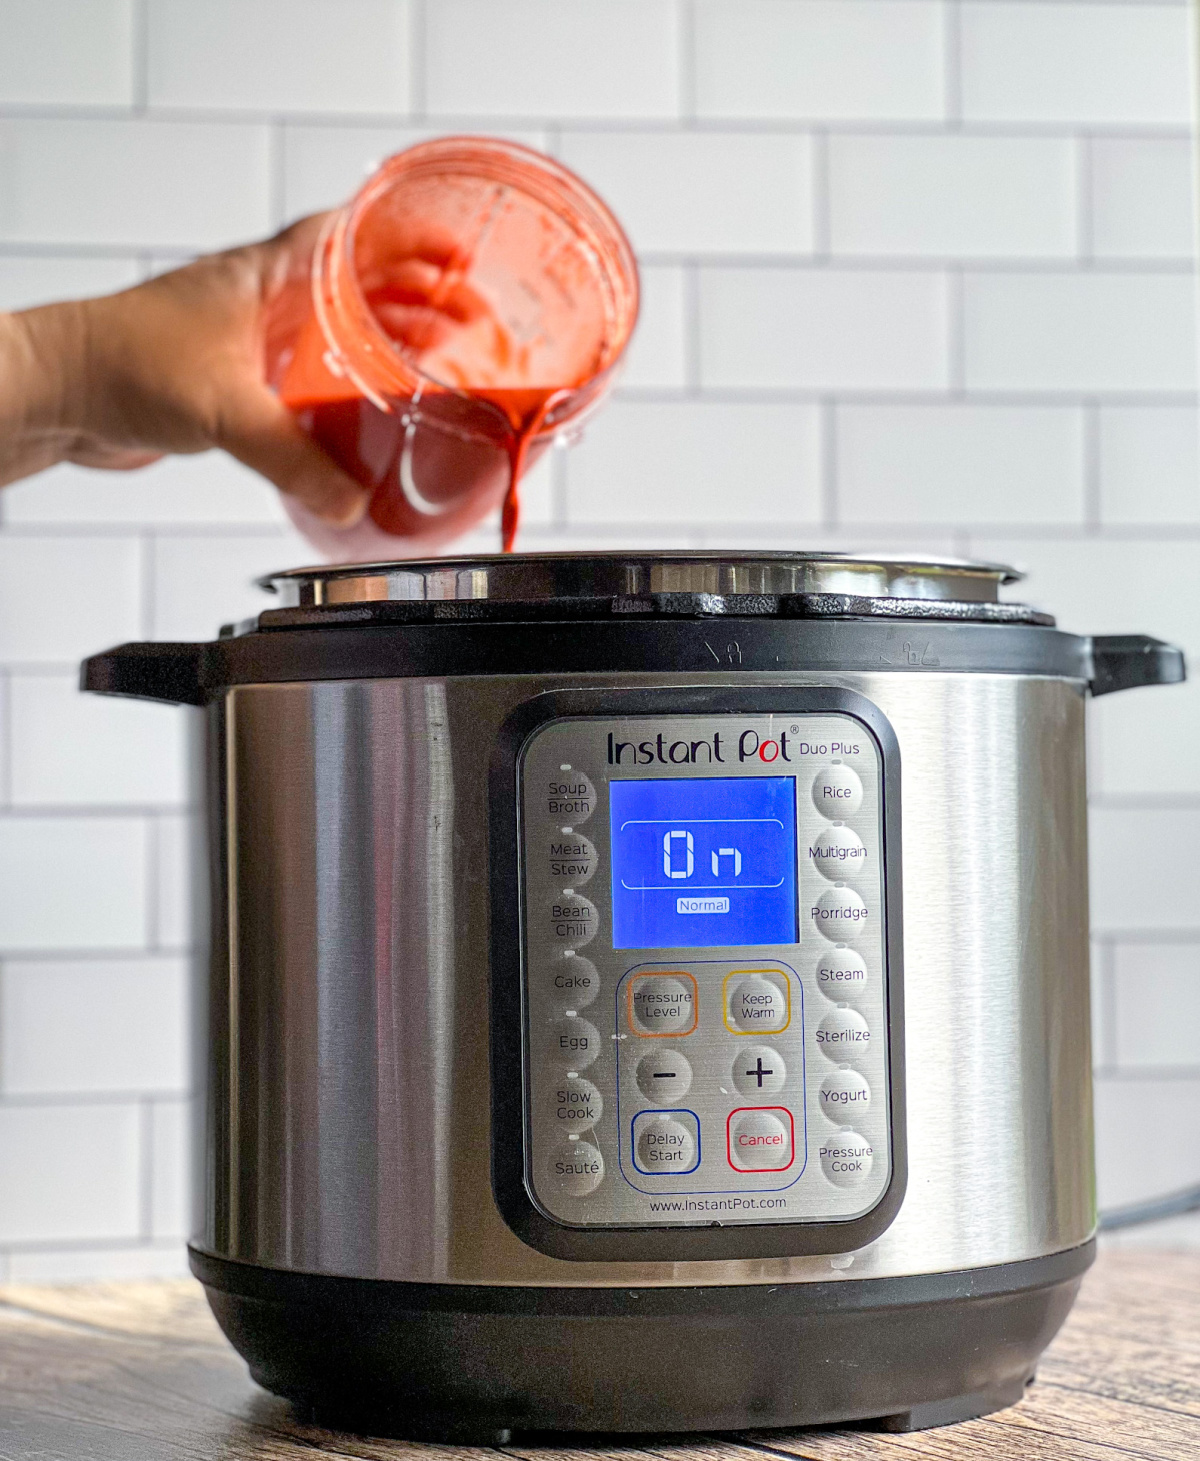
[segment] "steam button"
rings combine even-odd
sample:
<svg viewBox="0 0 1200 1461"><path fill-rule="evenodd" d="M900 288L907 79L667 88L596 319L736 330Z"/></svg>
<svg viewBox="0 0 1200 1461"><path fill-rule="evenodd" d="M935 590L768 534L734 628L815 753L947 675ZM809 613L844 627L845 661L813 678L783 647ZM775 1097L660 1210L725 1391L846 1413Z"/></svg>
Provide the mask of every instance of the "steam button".
<svg viewBox="0 0 1200 1461"><path fill-rule="evenodd" d="M597 849L587 837L573 831L560 833L551 837L548 847L549 854L548 867L552 880L564 887L575 887L583 885L591 879L597 868L599 860Z"/></svg>
<svg viewBox="0 0 1200 1461"><path fill-rule="evenodd" d="M855 1004L864 999L870 986L870 978L866 963L860 954L848 947L838 947L822 955L818 961L816 971L818 988L828 998L838 1003Z"/></svg>
<svg viewBox="0 0 1200 1461"><path fill-rule="evenodd" d="M585 1140L572 1141L565 1135L550 1151L547 1164L551 1180L562 1194L573 1197L584 1197L593 1192L602 1182L605 1171L603 1156L597 1147Z"/></svg>
<svg viewBox="0 0 1200 1461"><path fill-rule="evenodd" d="M548 926L552 937L561 946L577 948L592 941L599 929L599 915L595 906L587 898L565 891L551 901L548 912Z"/></svg>
<svg viewBox="0 0 1200 1461"><path fill-rule="evenodd" d="M549 777L546 786L544 804L549 815L557 823L568 825L585 823L594 811L597 801L596 790L590 778L584 773L569 766L565 766Z"/></svg>
<svg viewBox="0 0 1200 1461"><path fill-rule="evenodd" d="M873 1148L871 1143L853 1131L842 1130L835 1133L820 1143L819 1154L822 1170L829 1181L838 1187L852 1187L861 1184L871 1172L873 1161Z"/></svg>
<svg viewBox="0 0 1200 1461"><path fill-rule="evenodd" d="M824 768L816 774L812 787L812 800L819 811L832 821L857 812L862 805L863 789L859 776L847 765L835 764Z"/></svg>

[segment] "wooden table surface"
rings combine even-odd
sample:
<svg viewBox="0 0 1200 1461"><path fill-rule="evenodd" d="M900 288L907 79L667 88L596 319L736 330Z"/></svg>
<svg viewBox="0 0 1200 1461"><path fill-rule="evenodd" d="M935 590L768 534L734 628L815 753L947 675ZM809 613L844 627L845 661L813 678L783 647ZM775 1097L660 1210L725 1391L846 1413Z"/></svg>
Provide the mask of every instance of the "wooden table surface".
<svg viewBox="0 0 1200 1461"><path fill-rule="evenodd" d="M257 1388L210 1318L197 1284L181 1282L64 1288L0 1286L0 1461L288 1461L292 1458L408 1458L412 1461L485 1461L489 1451L360 1437L297 1423L285 1403ZM1043 1360L1037 1381L1021 1404L992 1416L948 1428L906 1435L831 1430L749 1432L727 1437L635 1438L629 1445L518 1444L502 1449L523 1461L768 1461L885 1461L1020 1458L1024 1461L1120 1461L1121 1456L1187 1461L1200 1459L1200 1254L1117 1251L1104 1253L1088 1277L1070 1321Z"/></svg>

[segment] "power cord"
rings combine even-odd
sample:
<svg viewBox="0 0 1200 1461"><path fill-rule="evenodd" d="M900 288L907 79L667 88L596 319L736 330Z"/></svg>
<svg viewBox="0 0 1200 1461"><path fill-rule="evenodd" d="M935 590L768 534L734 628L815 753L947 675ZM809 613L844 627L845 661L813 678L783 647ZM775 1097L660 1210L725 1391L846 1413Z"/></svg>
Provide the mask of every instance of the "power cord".
<svg viewBox="0 0 1200 1461"><path fill-rule="evenodd" d="M1200 1209L1200 1185L1181 1189L1164 1196L1100 1212L1097 1226L1101 1232L1111 1232L1176 1216Z"/></svg>

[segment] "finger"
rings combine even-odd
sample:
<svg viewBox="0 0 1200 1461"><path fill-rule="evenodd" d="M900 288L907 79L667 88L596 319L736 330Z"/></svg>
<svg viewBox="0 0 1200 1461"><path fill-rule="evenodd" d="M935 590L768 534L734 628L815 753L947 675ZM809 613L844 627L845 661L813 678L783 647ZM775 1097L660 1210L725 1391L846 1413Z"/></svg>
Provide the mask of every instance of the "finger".
<svg viewBox="0 0 1200 1461"><path fill-rule="evenodd" d="M232 455L274 483L284 493L296 499L318 517L337 526L351 527L364 516L370 495L303 432L287 408L265 387L243 400L238 418L223 430L219 444Z"/></svg>

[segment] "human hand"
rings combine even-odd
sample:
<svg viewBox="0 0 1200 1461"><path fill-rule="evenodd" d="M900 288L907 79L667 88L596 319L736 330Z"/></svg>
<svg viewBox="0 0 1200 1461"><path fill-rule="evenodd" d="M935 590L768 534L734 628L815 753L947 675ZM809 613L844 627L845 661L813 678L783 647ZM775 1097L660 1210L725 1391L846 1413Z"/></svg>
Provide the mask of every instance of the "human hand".
<svg viewBox="0 0 1200 1461"><path fill-rule="evenodd" d="M345 527L359 520L369 495L305 434L263 378L270 334L283 331L307 308L311 257L323 219L314 215L271 239L209 256L113 296L50 305L0 318L0 486L62 461L117 471L142 467L169 453L193 454L218 446L257 471L322 519Z"/></svg>

